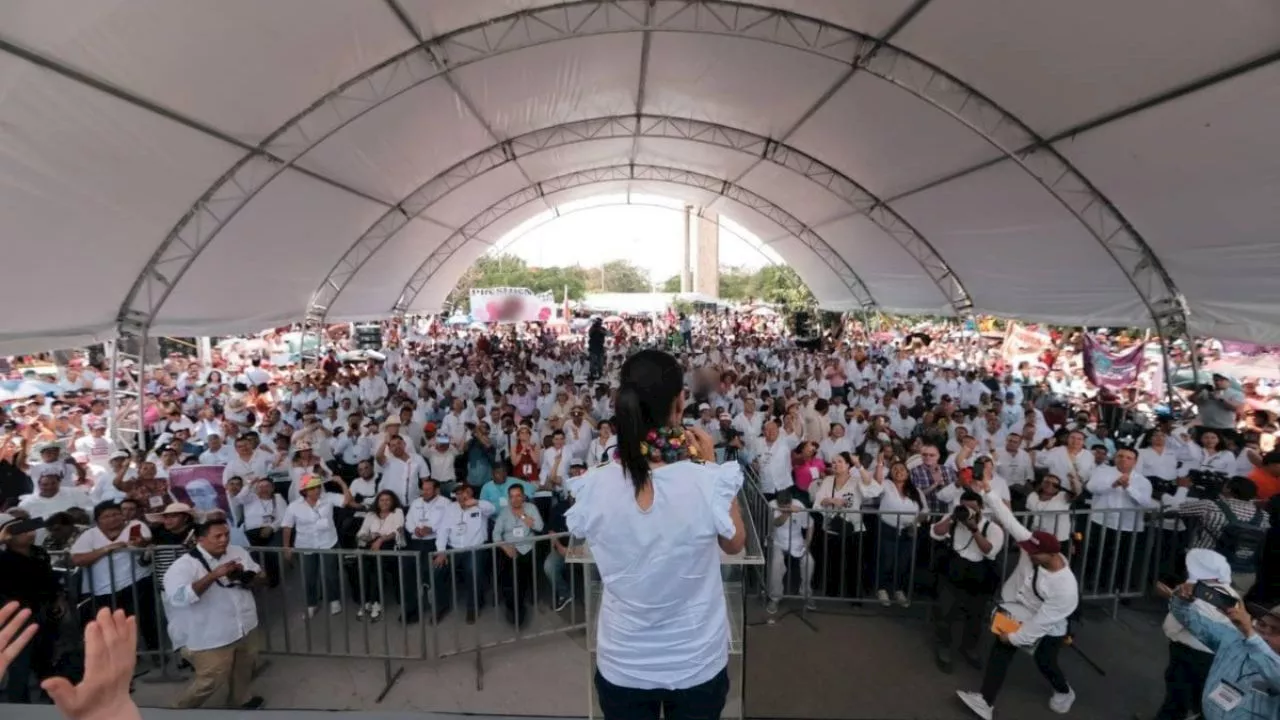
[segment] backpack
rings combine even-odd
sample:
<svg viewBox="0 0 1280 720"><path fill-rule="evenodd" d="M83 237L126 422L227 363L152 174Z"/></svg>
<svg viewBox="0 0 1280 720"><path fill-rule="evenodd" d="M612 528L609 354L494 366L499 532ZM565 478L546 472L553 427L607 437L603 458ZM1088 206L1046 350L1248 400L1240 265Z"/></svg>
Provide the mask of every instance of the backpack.
<svg viewBox="0 0 1280 720"><path fill-rule="evenodd" d="M1266 531L1262 526L1263 512L1256 510L1249 522L1241 521L1231 508L1221 498L1214 503L1227 521L1219 532L1216 550L1226 558L1233 572L1242 573L1251 573L1257 571L1257 559L1266 537Z"/></svg>

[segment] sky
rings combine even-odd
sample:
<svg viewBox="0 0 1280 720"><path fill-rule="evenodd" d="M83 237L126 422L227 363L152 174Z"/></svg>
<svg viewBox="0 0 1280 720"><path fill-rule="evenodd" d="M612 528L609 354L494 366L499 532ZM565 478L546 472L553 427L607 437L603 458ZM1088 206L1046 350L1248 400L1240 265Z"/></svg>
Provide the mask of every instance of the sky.
<svg viewBox="0 0 1280 720"><path fill-rule="evenodd" d="M498 242L492 252L515 254L535 266L598 266L610 260L627 260L648 271L653 282L660 283L679 272L682 259L683 222L683 202L669 198L633 196L628 206L624 195L595 197L559 206L561 216L557 219L550 211L519 226ZM777 255L763 245L760 239L727 217L721 214L720 247L720 265L756 267L781 262Z"/></svg>

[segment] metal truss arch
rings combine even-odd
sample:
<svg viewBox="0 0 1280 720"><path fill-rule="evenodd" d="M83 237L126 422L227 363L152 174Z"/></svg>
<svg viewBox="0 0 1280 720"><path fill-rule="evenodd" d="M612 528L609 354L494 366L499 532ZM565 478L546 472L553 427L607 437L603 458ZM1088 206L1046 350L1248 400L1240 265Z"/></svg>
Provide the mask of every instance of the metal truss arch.
<svg viewBox="0 0 1280 720"><path fill-rule="evenodd" d="M595 184L638 180L682 185L723 195L755 211L793 236L816 254L841 281L864 310L876 308L876 302L856 272L816 233L788 212L767 199L722 178L692 171L660 166L623 164L582 170L547 179L516 191L497 201L474 216L428 255L405 284L389 314L403 315L432 278L460 249L473 242L490 244L478 236L489 226L517 209L556 193Z"/></svg>
<svg viewBox="0 0 1280 720"><path fill-rule="evenodd" d="M890 82L950 115L1012 159L1077 218L1124 272L1164 339L1188 338L1186 302L1155 253L1117 208L1064 157L1015 116L955 76L913 54L867 34L792 12L726 0L580 0L526 9L480 23L417 44L348 80L278 128L227 172L192 205L148 260L121 306L117 317L122 332L149 327L181 277L222 228L274 178L327 138L366 113L410 89L457 68L517 50L578 38L619 33L656 32L710 34L763 42L825 57Z"/></svg>
<svg viewBox="0 0 1280 720"><path fill-rule="evenodd" d="M620 138L633 138L633 145L641 139L658 138L696 142L747 154L790 170L835 194L858 214L864 214L918 263L959 317L969 313L974 304L967 290L929 241L907 221L866 188L838 170L797 149L751 132L710 122L664 116L642 115L638 116L612 116L573 121L538 129L482 150L426 181L389 210L352 244L318 286L308 306L304 321L309 329L324 325L330 308L366 263L413 219L427 213L435 202L480 176L528 155L579 143Z"/></svg>

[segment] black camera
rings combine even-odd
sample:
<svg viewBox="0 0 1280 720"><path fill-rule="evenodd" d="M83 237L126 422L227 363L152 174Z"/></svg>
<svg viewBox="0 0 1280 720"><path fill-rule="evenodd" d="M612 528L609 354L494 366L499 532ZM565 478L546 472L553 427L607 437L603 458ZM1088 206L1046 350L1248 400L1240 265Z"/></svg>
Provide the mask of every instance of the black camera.
<svg viewBox="0 0 1280 720"><path fill-rule="evenodd" d="M226 577L233 586L249 586L256 578L259 573L242 569L229 572Z"/></svg>
<svg viewBox="0 0 1280 720"><path fill-rule="evenodd" d="M953 521L958 524L967 525L976 513L967 506L963 504L959 504L952 512Z"/></svg>

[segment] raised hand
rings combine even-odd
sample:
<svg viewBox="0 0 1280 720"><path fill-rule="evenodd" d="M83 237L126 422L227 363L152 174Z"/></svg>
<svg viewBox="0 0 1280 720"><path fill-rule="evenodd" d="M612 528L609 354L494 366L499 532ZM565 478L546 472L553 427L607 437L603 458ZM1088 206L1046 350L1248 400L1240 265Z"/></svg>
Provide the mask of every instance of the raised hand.
<svg viewBox="0 0 1280 720"><path fill-rule="evenodd" d="M129 695L129 687L136 662L137 626L135 618L126 616L124 611L101 608L95 620L85 627L85 674L79 685L73 685L63 677L48 678L41 685L63 715L72 720L140 720L140 713Z"/></svg>
<svg viewBox="0 0 1280 720"><path fill-rule="evenodd" d="M4 674L8 667L18 656L35 635L38 629L37 625L33 623L26 625L32 611L20 607L16 601L11 601L0 608L0 675Z"/></svg>

